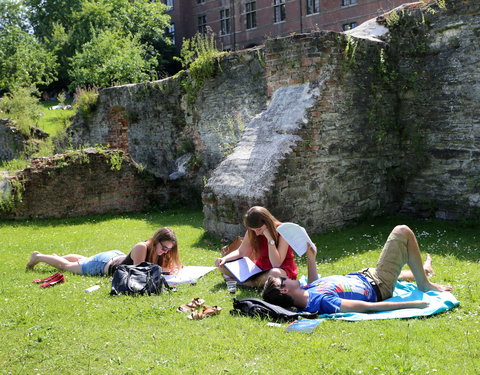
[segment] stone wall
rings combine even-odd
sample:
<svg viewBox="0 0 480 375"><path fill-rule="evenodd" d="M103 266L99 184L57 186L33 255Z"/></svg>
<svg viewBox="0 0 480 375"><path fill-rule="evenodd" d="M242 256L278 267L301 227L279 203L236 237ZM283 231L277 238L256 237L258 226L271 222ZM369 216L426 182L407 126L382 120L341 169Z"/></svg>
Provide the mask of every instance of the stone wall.
<svg viewBox="0 0 480 375"><path fill-rule="evenodd" d="M3 118L5 119L0 119L0 161L6 161L14 159L19 156L22 152L24 148L24 144L26 137L21 134L18 129L12 126L8 118Z"/></svg>
<svg viewBox="0 0 480 375"><path fill-rule="evenodd" d="M241 216L253 204L264 204L281 220L301 223L312 232L340 226L368 215L398 212L449 219L477 217L480 206L480 153L478 48L480 4L475 0L448 1L446 9L407 9L387 18L390 35L363 39L350 35L322 32L272 39L261 49L228 55L221 60L216 72L193 97L183 86L185 75L156 82L110 88L101 91L97 108L88 119L79 117L68 131L76 146L101 144L122 149L155 176L154 186L159 189L143 198L129 196L132 206L125 201L121 210L137 210L152 202L163 204L173 200L189 203L195 201L202 190L206 229L220 236L232 237L242 232ZM90 209L81 210L82 200L105 211L120 209L108 200L108 189L115 192L115 183L100 189L100 200L91 192L83 192L83 179L89 183L91 191L98 182L86 166L78 165L79 177L75 177L73 168L60 181L77 178L80 190L71 210L67 204L70 197L63 196L64 204L51 212L63 216L91 213ZM26 193L24 203L17 217L42 216L40 203L34 203L34 193ZM35 169L24 172L33 182L35 174L46 176L40 186L49 184L62 191L46 174ZM48 192L42 202L57 202L61 196ZM131 179L129 191L142 192L141 176L138 187Z"/></svg>
<svg viewBox="0 0 480 375"><path fill-rule="evenodd" d="M478 50L474 46L478 40L479 4L472 1L454 2L447 2L447 10L433 8L401 11L388 18L391 34L385 43L375 37L370 41L337 34L321 33L273 39L266 43L265 54L268 91L274 97L287 86L308 82L310 91L318 89L314 104L306 108L305 119L297 118L296 140L282 153L275 158L266 152L263 159L250 156L269 143L276 148L284 132L280 125L267 141L257 133L246 132L238 147L217 169L205 187L203 197L206 229L221 236L232 237L242 233L241 216L253 204L266 205L281 220L301 223L313 232L342 225L365 216L399 211L423 216L450 219L477 217L480 208L479 117ZM257 117L262 118L271 108ZM411 8L422 8L422 3ZM268 130L269 124L260 125ZM257 175L264 177L258 182ZM253 121L246 130L254 126Z"/></svg>
<svg viewBox="0 0 480 375"><path fill-rule="evenodd" d="M199 195L203 185L203 180L234 147L240 136L245 123L265 107L266 98L265 94L266 86L262 61L262 51L252 50L225 56L218 65L214 76L207 79L205 85L192 95L184 90L182 83L190 78L184 74L159 81L142 84L118 86L101 90L97 107L88 119L78 116L67 132L72 138L75 147L99 144L121 149L129 153L132 158L158 177L165 179L178 178L179 161L188 161L186 173L182 179L188 188L193 186Z"/></svg>
<svg viewBox="0 0 480 375"><path fill-rule="evenodd" d="M10 197L13 201L10 209L0 212L0 218L18 219L54 217L67 217L106 213L137 212L146 209L153 201L160 205L166 205L171 194L168 187L160 181L156 181L154 176L146 172L141 172L135 164L121 153L113 151L109 152L105 151L100 152L94 149L89 149L45 158L34 159L29 167L13 176L7 178L10 189L4 198Z"/></svg>
<svg viewBox="0 0 480 375"><path fill-rule="evenodd" d="M435 217L445 219L458 219L468 217L478 217L480 210L480 74L479 66L480 54L478 47L480 35L480 3L476 1L448 1L446 10L440 10L435 14L427 13L425 22L419 13L413 13L410 19L399 25L393 32L400 51L400 74L409 77L413 80L411 87L402 98L399 116L405 128L410 124L419 128L423 137L426 151L419 173L405 184L405 198L402 203L402 212L428 217Z"/></svg>
<svg viewBox="0 0 480 375"><path fill-rule="evenodd" d="M360 41L358 47L364 52L357 57L354 64L346 54L348 39L343 35L331 32L322 32L275 39L267 42L265 56L269 92L274 93L269 108L249 124L243 138L232 154L218 167L205 187L203 197L206 229L224 237L230 237L242 233L241 217L251 205L265 205L281 220L301 223L314 232L322 231L326 226L340 226L367 213L378 214L395 203L395 197L388 188L388 171L395 166L400 153L393 137L387 138L379 145L376 135L378 126L370 117L369 108L373 99L364 88L372 80L379 81L375 72L356 75L354 69L364 72L378 59L380 47L378 42ZM380 82L376 89L385 103L391 102L394 98ZM384 116L393 119L394 111L385 111Z"/></svg>

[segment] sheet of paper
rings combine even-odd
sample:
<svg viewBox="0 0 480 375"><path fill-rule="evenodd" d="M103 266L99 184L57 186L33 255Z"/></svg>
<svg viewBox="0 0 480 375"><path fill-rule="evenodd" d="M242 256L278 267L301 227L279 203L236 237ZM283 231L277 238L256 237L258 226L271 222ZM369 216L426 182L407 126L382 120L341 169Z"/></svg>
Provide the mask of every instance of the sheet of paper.
<svg viewBox="0 0 480 375"><path fill-rule="evenodd" d="M307 250L307 243L316 251L316 247L315 245L304 228L299 225L294 223L286 222L277 227L278 232L287 242L297 254L297 255L302 256Z"/></svg>
<svg viewBox="0 0 480 375"><path fill-rule="evenodd" d="M244 257L239 259L225 263L224 265L227 269L235 278L239 282L243 282L252 276L263 271L248 257Z"/></svg>
<svg viewBox="0 0 480 375"><path fill-rule="evenodd" d="M164 275L165 278L169 285L176 285L186 283L190 283L195 281L199 278L210 272L215 269L215 267L197 266L184 266L178 273L177 275Z"/></svg>

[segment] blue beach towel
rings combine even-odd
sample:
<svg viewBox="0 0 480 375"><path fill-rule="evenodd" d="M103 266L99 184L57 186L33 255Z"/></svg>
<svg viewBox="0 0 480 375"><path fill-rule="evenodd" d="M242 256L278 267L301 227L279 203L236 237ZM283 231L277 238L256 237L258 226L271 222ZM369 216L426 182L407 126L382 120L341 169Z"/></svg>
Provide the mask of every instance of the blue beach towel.
<svg viewBox="0 0 480 375"><path fill-rule="evenodd" d="M407 318L429 316L449 310L459 305L459 301L449 292L439 292L431 291L424 293L417 288L416 284L398 281L392 297L386 300L394 302L405 301L428 300L431 304L427 307L422 309L414 308L387 311L371 313L346 313L326 314L319 316L323 318L337 319L351 321Z"/></svg>

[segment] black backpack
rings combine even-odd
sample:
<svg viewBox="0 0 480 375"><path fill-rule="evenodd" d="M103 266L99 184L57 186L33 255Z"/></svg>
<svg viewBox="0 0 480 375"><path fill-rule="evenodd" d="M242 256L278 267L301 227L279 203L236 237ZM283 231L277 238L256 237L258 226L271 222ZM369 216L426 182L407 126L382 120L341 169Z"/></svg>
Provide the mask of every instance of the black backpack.
<svg viewBox="0 0 480 375"><path fill-rule="evenodd" d="M314 314L306 312L300 312L288 309L272 304L260 299L254 298L246 298L238 300L234 297L233 302L233 308L230 312L230 314L235 315L258 317L272 321L285 322L296 320L301 317L311 319L316 318L318 314Z"/></svg>
<svg viewBox="0 0 480 375"><path fill-rule="evenodd" d="M168 284L162 274L162 268L158 265L147 262L143 262L137 265L119 265L114 273L112 281L111 295L116 295L123 294L128 295L161 294L164 287L169 290L172 289Z"/></svg>

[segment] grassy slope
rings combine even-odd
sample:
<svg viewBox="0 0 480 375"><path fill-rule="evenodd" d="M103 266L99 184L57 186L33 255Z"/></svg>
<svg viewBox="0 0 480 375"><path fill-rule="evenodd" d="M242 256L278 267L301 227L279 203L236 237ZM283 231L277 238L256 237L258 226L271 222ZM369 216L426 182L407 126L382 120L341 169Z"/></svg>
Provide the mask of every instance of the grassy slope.
<svg viewBox="0 0 480 375"><path fill-rule="evenodd" d="M350 323L338 321L325 321L311 334L285 333L283 328L267 326L265 321L228 315L232 297L227 293L221 276L214 271L198 281L197 286L181 285L177 292L160 296L135 298L109 296L109 279L68 275L66 283L49 289L42 289L29 281L53 274L52 268L41 264L32 272L24 272L24 266L33 250L49 253L79 253L87 255L110 249L128 250L136 241L146 239L157 227L170 225L177 233L184 263L188 265L212 265L221 243L207 236L202 228L201 211L183 210L172 211L120 216L104 216L44 221L0 222L0 294L2 299L0 364L2 373L69 374L105 373L114 374L226 374L361 374L475 374L480 372L479 358L480 348L480 303L479 224L465 225L394 218L381 219L365 223L357 227L313 237L319 249L319 271L322 275L346 273L375 263L384 241L393 225L401 222L409 225L417 232L422 250L432 253L436 275L434 281L453 284L454 293L461 302L460 308L433 318ZM198 295L209 303L224 307L221 315L200 321L191 321L174 309ZM256 296L253 290L239 289L237 298ZM84 289L98 282L102 287L97 292L85 293ZM304 263L299 259L300 275L306 272Z"/></svg>
<svg viewBox="0 0 480 375"><path fill-rule="evenodd" d="M65 129L70 125L71 118L74 114L74 109L64 110L59 109L55 110L49 110L50 107L58 104L58 101L49 100L40 102L43 108L44 115L41 117L37 125L40 129L49 134L48 138L42 141L39 141L39 150L31 157L48 156L53 154L53 138L59 133ZM0 170L7 170L12 173L18 170L24 169L30 163L24 156L8 161L0 161ZM67 104L71 104L71 99L67 100Z"/></svg>
<svg viewBox="0 0 480 375"><path fill-rule="evenodd" d="M66 128L70 123L70 119L74 113L74 109L64 110L59 109L51 110L49 108L58 104L58 101L53 101L49 100L40 102L40 104L44 107L43 116L39 119L38 127L50 135L50 137L53 137ZM67 100L65 104L71 104L71 100Z"/></svg>

